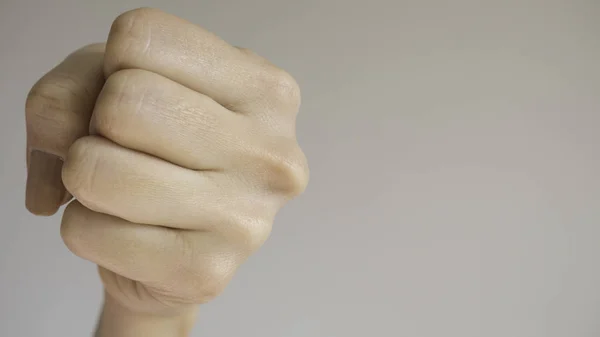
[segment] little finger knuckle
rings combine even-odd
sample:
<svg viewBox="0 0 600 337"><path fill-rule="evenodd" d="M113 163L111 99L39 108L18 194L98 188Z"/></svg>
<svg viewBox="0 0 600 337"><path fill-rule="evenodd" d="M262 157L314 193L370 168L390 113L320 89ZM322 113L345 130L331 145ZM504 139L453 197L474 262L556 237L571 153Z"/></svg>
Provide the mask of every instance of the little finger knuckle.
<svg viewBox="0 0 600 337"><path fill-rule="evenodd" d="M225 254L216 254L211 257L206 259L204 264L197 270L197 274L193 283L194 284L192 294L190 294L191 301L195 303L205 303L211 301L223 292L230 280L237 267L237 260Z"/></svg>

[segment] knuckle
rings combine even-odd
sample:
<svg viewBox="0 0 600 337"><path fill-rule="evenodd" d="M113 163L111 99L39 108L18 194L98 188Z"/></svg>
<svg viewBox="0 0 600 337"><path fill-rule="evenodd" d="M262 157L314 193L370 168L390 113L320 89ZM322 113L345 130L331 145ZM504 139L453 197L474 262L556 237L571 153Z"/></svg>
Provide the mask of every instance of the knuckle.
<svg viewBox="0 0 600 337"><path fill-rule="evenodd" d="M241 248L244 252L249 254L258 250L268 238L271 232L273 222L265 217L258 217L254 215L249 215L251 216L239 217L235 222L235 227L238 235ZM258 206L257 203L253 203L254 207ZM258 212L255 207L254 213Z"/></svg>
<svg viewBox="0 0 600 337"><path fill-rule="evenodd" d="M135 38L144 37L144 27L148 18L152 14L153 10L148 8L138 8L123 13L114 20L111 27L111 31L112 37L120 37Z"/></svg>
<svg viewBox="0 0 600 337"><path fill-rule="evenodd" d="M140 108L143 101L143 97L138 97L135 88L145 83L142 77L143 70L126 69L117 71L108 77L101 94L98 99L92 118L92 125L96 132L107 138L118 142L119 139L135 125L130 119L135 115L137 111L131 111L132 108Z"/></svg>
<svg viewBox="0 0 600 337"><path fill-rule="evenodd" d="M225 289L231 278L236 267L236 260L224 254L223 256L215 255L207 260L205 265L202 268L201 274L196 278L194 289L190 296L192 301L195 303L205 303L210 301L219 296Z"/></svg>
<svg viewBox="0 0 600 337"><path fill-rule="evenodd" d="M211 258L204 270L205 274L202 280L202 285L200 295L207 300L213 299L222 293L231 278L233 271L235 268L235 260L226 254L221 255L216 255Z"/></svg>
<svg viewBox="0 0 600 337"><path fill-rule="evenodd" d="M105 64L105 73L108 75L116 70L131 67L134 61L147 51L150 40L150 28L151 18L158 11L150 8L140 8L128 11L118 16L112 23L106 47Z"/></svg>
<svg viewBox="0 0 600 337"><path fill-rule="evenodd" d="M94 153L94 143L91 137L83 137L74 142L69 149L66 160L63 166L62 179L66 189L79 200L87 204L90 204L94 191L95 181L95 173L97 169L97 157Z"/></svg>
<svg viewBox="0 0 600 337"><path fill-rule="evenodd" d="M181 299L187 302L197 304L205 303L213 299L222 293L237 268L239 257L235 253L227 252L229 249L216 248L215 243L212 238L206 244L212 246L211 251L204 251L200 252L198 248L199 243L196 240L197 236L191 236L183 234L178 234L180 251L176 256L177 263L174 275L173 285L179 285Z"/></svg>
<svg viewBox="0 0 600 337"><path fill-rule="evenodd" d="M265 152L262 156L262 162L266 167L265 172L269 187L272 190L290 197L294 197L303 193L307 186L309 179L309 171L305 155L299 147L295 144L284 149L273 150Z"/></svg>
<svg viewBox="0 0 600 337"><path fill-rule="evenodd" d="M275 67L271 70L266 72L266 87L268 96L277 101L294 108L299 107L301 99L301 94L299 86L295 79L290 74L285 71Z"/></svg>

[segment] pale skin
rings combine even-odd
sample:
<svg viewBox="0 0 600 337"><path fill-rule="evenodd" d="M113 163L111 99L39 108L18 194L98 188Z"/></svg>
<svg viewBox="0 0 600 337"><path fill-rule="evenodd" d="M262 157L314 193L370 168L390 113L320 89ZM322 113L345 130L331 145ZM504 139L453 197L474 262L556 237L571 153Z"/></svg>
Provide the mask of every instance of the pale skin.
<svg viewBox="0 0 600 337"><path fill-rule="evenodd" d="M26 192L26 207L36 215L51 215L67 203L61 226L61 235L65 244L73 253L98 265L99 274L105 289L105 301L96 337L156 337L187 336L195 323L198 305L209 301L221 293L240 265L266 241L277 211L287 202L304 191L308 181L307 160L296 141L295 122L300 103L300 90L292 76L249 50L232 46L201 27L158 10L143 8L124 13L114 20L107 42L86 46L74 52L37 82L29 93L26 106L28 178Z"/></svg>

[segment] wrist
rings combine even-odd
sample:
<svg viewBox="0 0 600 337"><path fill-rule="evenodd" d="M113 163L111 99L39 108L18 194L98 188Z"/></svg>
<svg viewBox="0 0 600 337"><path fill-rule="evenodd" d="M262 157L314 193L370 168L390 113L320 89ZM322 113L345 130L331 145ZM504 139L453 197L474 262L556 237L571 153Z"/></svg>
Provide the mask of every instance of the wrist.
<svg viewBox="0 0 600 337"><path fill-rule="evenodd" d="M95 337L135 337L139 336L150 337L188 337L196 319L197 307L192 308L170 315L159 315L136 312L122 305L105 291L104 304L98 325Z"/></svg>

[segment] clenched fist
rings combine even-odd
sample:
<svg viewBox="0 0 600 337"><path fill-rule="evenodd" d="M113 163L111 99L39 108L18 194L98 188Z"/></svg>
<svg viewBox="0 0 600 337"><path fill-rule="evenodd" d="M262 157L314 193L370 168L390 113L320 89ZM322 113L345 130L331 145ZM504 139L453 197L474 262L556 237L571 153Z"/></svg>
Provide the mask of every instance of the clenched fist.
<svg viewBox="0 0 600 337"><path fill-rule="evenodd" d="M96 263L108 297L120 308L135 315L174 316L221 293L239 265L267 239L276 213L286 202L303 191L309 178L306 160L295 139L295 119L300 103L299 87L290 75L252 52L232 46L205 30L186 21L154 9L138 9L123 14L114 21L106 44L89 45L73 53L36 83L28 96L26 109L28 153L27 207L32 213L50 215L74 197L63 214L61 233L67 247L78 256Z"/></svg>

